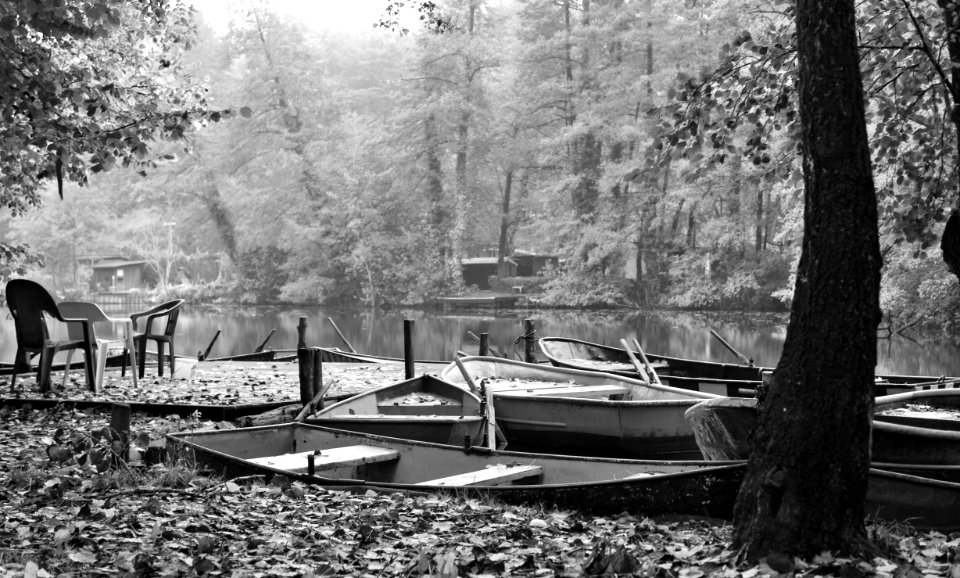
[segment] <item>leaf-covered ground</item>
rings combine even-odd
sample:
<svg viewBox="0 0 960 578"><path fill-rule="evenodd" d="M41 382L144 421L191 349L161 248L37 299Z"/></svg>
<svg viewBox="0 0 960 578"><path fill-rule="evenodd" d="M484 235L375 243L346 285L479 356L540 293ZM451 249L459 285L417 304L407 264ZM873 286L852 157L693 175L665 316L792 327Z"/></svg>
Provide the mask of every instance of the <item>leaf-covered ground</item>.
<svg viewBox="0 0 960 578"><path fill-rule="evenodd" d="M921 534L904 527L873 525L869 528L886 555L869 560L834 559L828 552L814 560L773 560L755 567L737 567L727 545L730 527L717 521L586 517L572 511L550 511L428 494L376 493L359 494L254 478L224 481L166 463L147 464L166 432L225 426L192 418L134 416L131 437L139 463L114 464L108 412L60 408L45 410L3 408L0 415L0 576L439 576L564 576L625 575L691 578L703 576L835 576L960 577L960 535ZM153 382L152 387L182 387L170 379ZM245 385L220 383L218 389Z"/></svg>

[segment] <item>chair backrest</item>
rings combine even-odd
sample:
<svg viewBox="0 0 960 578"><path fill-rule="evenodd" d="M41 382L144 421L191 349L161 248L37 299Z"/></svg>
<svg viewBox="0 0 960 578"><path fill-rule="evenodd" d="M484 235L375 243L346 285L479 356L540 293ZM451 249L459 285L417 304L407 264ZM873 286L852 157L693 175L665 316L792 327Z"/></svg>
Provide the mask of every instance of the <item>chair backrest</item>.
<svg viewBox="0 0 960 578"><path fill-rule="evenodd" d="M158 305L151 309L136 315L138 317L147 317L148 323L143 330L147 335L161 335L169 337L174 334L179 315L180 309L184 302L184 299L176 299Z"/></svg>
<svg viewBox="0 0 960 578"><path fill-rule="evenodd" d="M99 322L108 321L108 317L98 305L90 302L70 301L60 302L58 306L61 315L65 318L78 318L87 319L94 323ZM68 334L70 339L83 339L84 337L82 324L77 323L67 323ZM95 341L95 333L89 337Z"/></svg>
<svg viewBox="0 0 960 578"><path fill-rule="evenodd" d="M48 334L44 314L59 320L63 319L56 302L46 289L36 282L24 279L14 279L7 283L5 292L7 304L14 319L18 346L22 348L41 349Z"/></svg>

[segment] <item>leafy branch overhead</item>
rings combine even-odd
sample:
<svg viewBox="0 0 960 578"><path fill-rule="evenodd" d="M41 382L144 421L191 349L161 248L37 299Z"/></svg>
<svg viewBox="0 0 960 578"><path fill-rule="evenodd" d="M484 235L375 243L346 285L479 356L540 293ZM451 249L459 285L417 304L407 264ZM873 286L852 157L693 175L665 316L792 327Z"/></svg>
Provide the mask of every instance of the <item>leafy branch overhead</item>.
<svg viewBox="0 0 960 578"><path fill-rule="evenodd" d="M917 256L924 257L934 241L933 223L945 221L957 194L957 129L954 119L956 83L948 73L954 66L945 47L949 44L947 21L953 17L954 4L925 2L871 0L858 6L858 25L861 69L863 74L871 152L880 203L882 231L889 242L919 242ZM651 112L659 119L655 140L659 154L650 161L652 166L678 160L687 161L687 177L693 180L737 155L761 168L768 182L787 180L800 187L800 140L795 80L797 75L796 42L792 3L779 3L779 12L766 14L766 25L752 33L745 30L720 50L720 64L697 77L680 73L675 86L668 91L669 103Z"/></svg>
<svg viewBox="0 0 960 578"><path fill-rule="evenodd" d="M0 133L4 145L0 154L0 201L16 215L39 203L38 188L45 178L56 178L61 196L64 180L85 184L89 174L121 167L148 168L157 162L150 150L150 142L158 138L180 139L203 124L232 116L235 110L213 110L206 98L206 88L190 79L181 68L180 59L195 37L190 8L178 2L151 1L131 4L117 0L54 0L46 2L0 4L0 74L6 80L0 88L0 114L4 120ZM239 112L249 116L248 108Z"/></svg>

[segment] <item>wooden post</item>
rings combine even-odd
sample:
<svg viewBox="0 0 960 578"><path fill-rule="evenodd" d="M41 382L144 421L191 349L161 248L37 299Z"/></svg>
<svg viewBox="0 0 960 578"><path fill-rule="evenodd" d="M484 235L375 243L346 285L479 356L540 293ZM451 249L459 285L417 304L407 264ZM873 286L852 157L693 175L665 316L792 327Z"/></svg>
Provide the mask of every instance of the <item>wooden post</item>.
<svg viewBox="0 0 960 578"><path fill-rule="evenodd" d="M479 356L489 356L489 341L488 343L489 335L487 332L483 332L480 334L479 345Z"/></svg>
<svg viewBox="0 0 960 578"><path fill-rule="evenodd" d="M317 347L298 348L297 355L298 359L300 392L301 404L305 406L311 402L322 389L322 372L321 349Z"/></svg>
<svg viewBox="0 0 960 578"><path fill-rule="evenodd" d="M298 350L306 347L306 343L305 338L307 323L307 317L299 317L299 323L297 328L298 334L298 343L297 348Z"/></svg>
<svg viewBox="0 0 960 578"><path fill-rule="evenodd" d="M315 347L308 348L305 339L307 326L306 317L300 317L298 327L298 340L297 353L299 372L299 380L301 404L307 406L322 389L322 365L320 353L320 349Z"/></svg>
<svg viewBox="0 0 960 578"><path fill-rule="evenodd" d="M111 446L115 454L112 459L115 466L122 462L128 461L131 412L131 405L123 403L113 403L112 408L110 428L112 437Z"/></svg>
<svg viewBox="0 0 960 578"><path fill-rule="evenodd" d="M408 319L404 319L404 350L405 372L405 379L412 379L415 375L415 365L413 339L414 320Z"/></svg>
<svg viewBox="0 0 960 578"><path fill-rule="evenodd" d="M524 322L525 357L525 361L529 363L536 363L535 348L535 323L533 319L525 319Z"/></svg>

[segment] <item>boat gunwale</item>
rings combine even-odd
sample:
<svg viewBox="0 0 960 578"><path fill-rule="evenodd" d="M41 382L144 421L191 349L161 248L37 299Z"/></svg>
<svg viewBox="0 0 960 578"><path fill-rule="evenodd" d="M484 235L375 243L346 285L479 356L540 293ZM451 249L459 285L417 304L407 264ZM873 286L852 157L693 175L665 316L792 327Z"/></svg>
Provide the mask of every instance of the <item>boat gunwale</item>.
<svg viewBox="0 0 960 578"><path fill-rule="evenodd" d="M683 400L693 399L704 400L725 397L717 394L695 391L652 383L607 372L586 370L566 367L549 366L545 367L541 364L533 364L510 359L481 356L466 356L458 359L468 371L470 363L482 363L497 366L503 366L569 375L573 377L588 377L616 382L621 382L633 387L637 386L654 389L659 391L681 395ZM456 364L452 363L443 368L439 374L442 379L453 381L449 376L460 376L460 371ZM484 378L500 378L499 374L492 376L484 376ZM617 403L628 403L625 401L617 401ZM546 399L553 396L542 396Z"/></svg>

